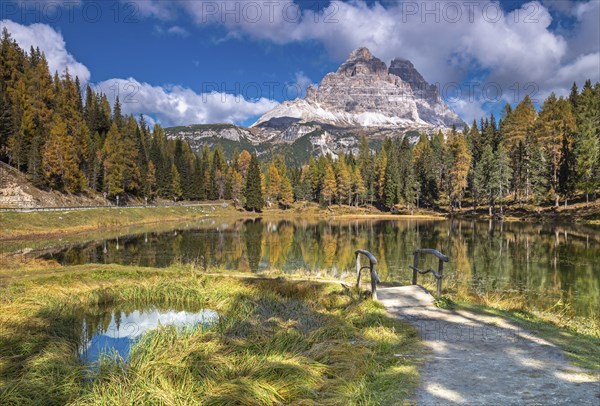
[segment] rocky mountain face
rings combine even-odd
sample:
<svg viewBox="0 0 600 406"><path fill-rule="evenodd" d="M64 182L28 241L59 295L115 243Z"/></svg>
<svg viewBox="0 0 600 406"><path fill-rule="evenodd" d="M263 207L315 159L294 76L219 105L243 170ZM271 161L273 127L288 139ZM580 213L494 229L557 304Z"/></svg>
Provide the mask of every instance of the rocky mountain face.
<svg viewBox="0 0 600 406"><path fill-rule="evenodd" d="M328 153L334 154L356 152L359 137L365 135L375 142L389 136L408 134L415 138L423 131L430 133L439 129L447 129L455 125L460 128L465 124L441 99L437 87L428 83L409 60L394 58L389 67L366 48L359 48L351 53L348 59L334 72L327 74L318 85L309 87L305 98L284 102L263 115L248 129L230 125L195 126L166 129L169 137L184 137L194 146L206 143L213 144L221 140L253 145L256 153L297 143L309 144L313 155Z"/></svg>
<svg viewBox="0 0 600 406"><path fill-rule="evenodd" d="M427 83L410 61L397 58L393 60L389 68L384 62L373 56L367 48L359 48L351 53L348 59L340 66L336 72L327 74L317 87L310 86L305 98L282 103L261 117L252 127L273 127L284 118L295 119L304 122L317 122L346 128L351 127L396 127L417 130L439 127L464 126L462 120L444 104L435 86Z"/></svg>

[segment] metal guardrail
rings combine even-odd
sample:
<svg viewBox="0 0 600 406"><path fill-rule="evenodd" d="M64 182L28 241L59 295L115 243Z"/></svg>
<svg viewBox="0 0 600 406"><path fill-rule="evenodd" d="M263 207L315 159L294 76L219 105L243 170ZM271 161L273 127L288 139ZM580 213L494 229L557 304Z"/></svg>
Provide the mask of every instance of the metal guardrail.
<svg viewBox="0 0 600 406"><path fill-rule="evenodd" d="M19 175L23 175L23 173L21 172L16 168L7 164L4 162L0 161L0 168L7 170Z"/></svg>
<svg viewBox="0 0 600 406"><path fill-rule="evenodd" d="M360 249L355 251L356 258L357 280L357 287L360 287L361 271L364 269L370 269L371 289L371 294L373 299L377 299L376 288L380 280L375 269L375 265L377 264L377 260L371 252L364 250ZM361 267L360 260L360 256L361 254L367 257L369 261L369 265Z"/></svg>
<svg viewBox="0 0 600 406"><path fill-rule="evenodd" d="M441 294L443 274L443 263L449 261L449 257L445 255L434 249L418 249L413 252L413 265L409 266L413 271L412 285L417 285L417 275L420 274L432 273L437 282L437 298L439 298ZM434 269L423 270L419 269L419 254L430 254L436 256L438 259L438 268L437 273Z"/></svg>

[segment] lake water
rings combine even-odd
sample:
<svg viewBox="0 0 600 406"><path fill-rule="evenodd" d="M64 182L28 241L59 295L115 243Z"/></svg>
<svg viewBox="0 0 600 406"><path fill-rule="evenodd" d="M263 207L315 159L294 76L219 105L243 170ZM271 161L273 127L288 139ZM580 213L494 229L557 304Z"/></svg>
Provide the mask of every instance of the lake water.
<svg viewBox="0 0 600 406"><path fill-rule="evenodd" d="M232 221L204 219L185 228L164 232L136 234L60 248L44 255L63 264L112 263L157 267L164 267L176 262L195 263L198 267L208 269L216 267L243 272L258 272L276 268L287 273L299 272L336 278L351 278L355 271L354 250L360 248L370 250L379 261L377 269L382 281L403 284L410 283L412 273L407 266L412 263L412 252L417 248L436 248L451 258L445 269L444 288L467 294L493 293L505 297L518 297L530 307L541 310L558 308L579 316L599 316L597 307L600 302L600 229L588 226L482 221L386 220L278 221L261 219ZM436 266L432 258L422 266ZM418 278L432 279L430 274Z"/></svg>
<svg viewBox="0 0 600 406"><path fill-rule="evenodd" d="M198 328L215 323L218 319L218 314L212 310L205 310L195 313L183 311L163 311L152 309L145 310L123 311L106 311L99 314L85 316L82 321L79 354L84 361L91 363L98 361L103 354L117 355L127 362L131 346L145 333L156 329L160 326L173 326L181 330Z"/></svg>

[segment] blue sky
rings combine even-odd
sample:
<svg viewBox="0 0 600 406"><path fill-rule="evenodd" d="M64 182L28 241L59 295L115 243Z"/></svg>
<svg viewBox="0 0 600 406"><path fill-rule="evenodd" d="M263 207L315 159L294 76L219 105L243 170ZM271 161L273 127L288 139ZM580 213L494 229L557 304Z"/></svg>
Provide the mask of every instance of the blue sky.
<svg viewBox="0 0 600 406"><path fill-rule="evenodd" d="M551 92L566 94L573 81L600 80L600 4L597 0L517 1L474 1L467 7L465 2L363 1L336 2L312 0L246 1L178 0L92 1L19 0L0 4L0 19L22 46L36 45L46 52L52 68L62 70L67 67L84 81L113 96L118 88L126 112L143 113L167 126L207 122L232 122L247 125L278 102L294 98L311 83L318 83L327 72L334 71L353 48L365 46L387 63L395 56L409 58L429 82L438 83L447 102L467 121L490 112L499 112L504 103L517 101L525 94L533 92L540 101Z"/></svg>

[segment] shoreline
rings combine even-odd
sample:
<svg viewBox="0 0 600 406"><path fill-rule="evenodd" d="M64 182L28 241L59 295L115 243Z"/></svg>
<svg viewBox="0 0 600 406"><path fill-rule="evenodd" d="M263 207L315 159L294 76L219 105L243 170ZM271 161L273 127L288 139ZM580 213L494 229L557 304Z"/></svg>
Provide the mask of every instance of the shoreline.
<svg viewBox="0 0 600 406"><path fill-rule="evenodd" d="M41 212L0 212L0 223L3 227L0 242L32 241L102 231L118 230L120 228L191 221L204 218L243 219L263 218L268 219L295 220L299 219L312 220L422 220L440 221L444 220L473 221L500 221L487 214L430 212L424 212L412 214L393 214L382 212L355 212L345 206L336 210L323 209L315 205L308 208L292 208L287 210L275 209L267 209L260 213L241 211L230 205L225 208L221 207L223 202L215 202L212 210L205 210L200 206L170 206L135 208L125 208L117 211L113 208L102 208ZM558 212L540 213L526 211L517 214L509 212L501 221L512 222L546 223L587 225L592 227L600 225L600 220L592 219L577 219L568 214L562 215Z"/></svg>

